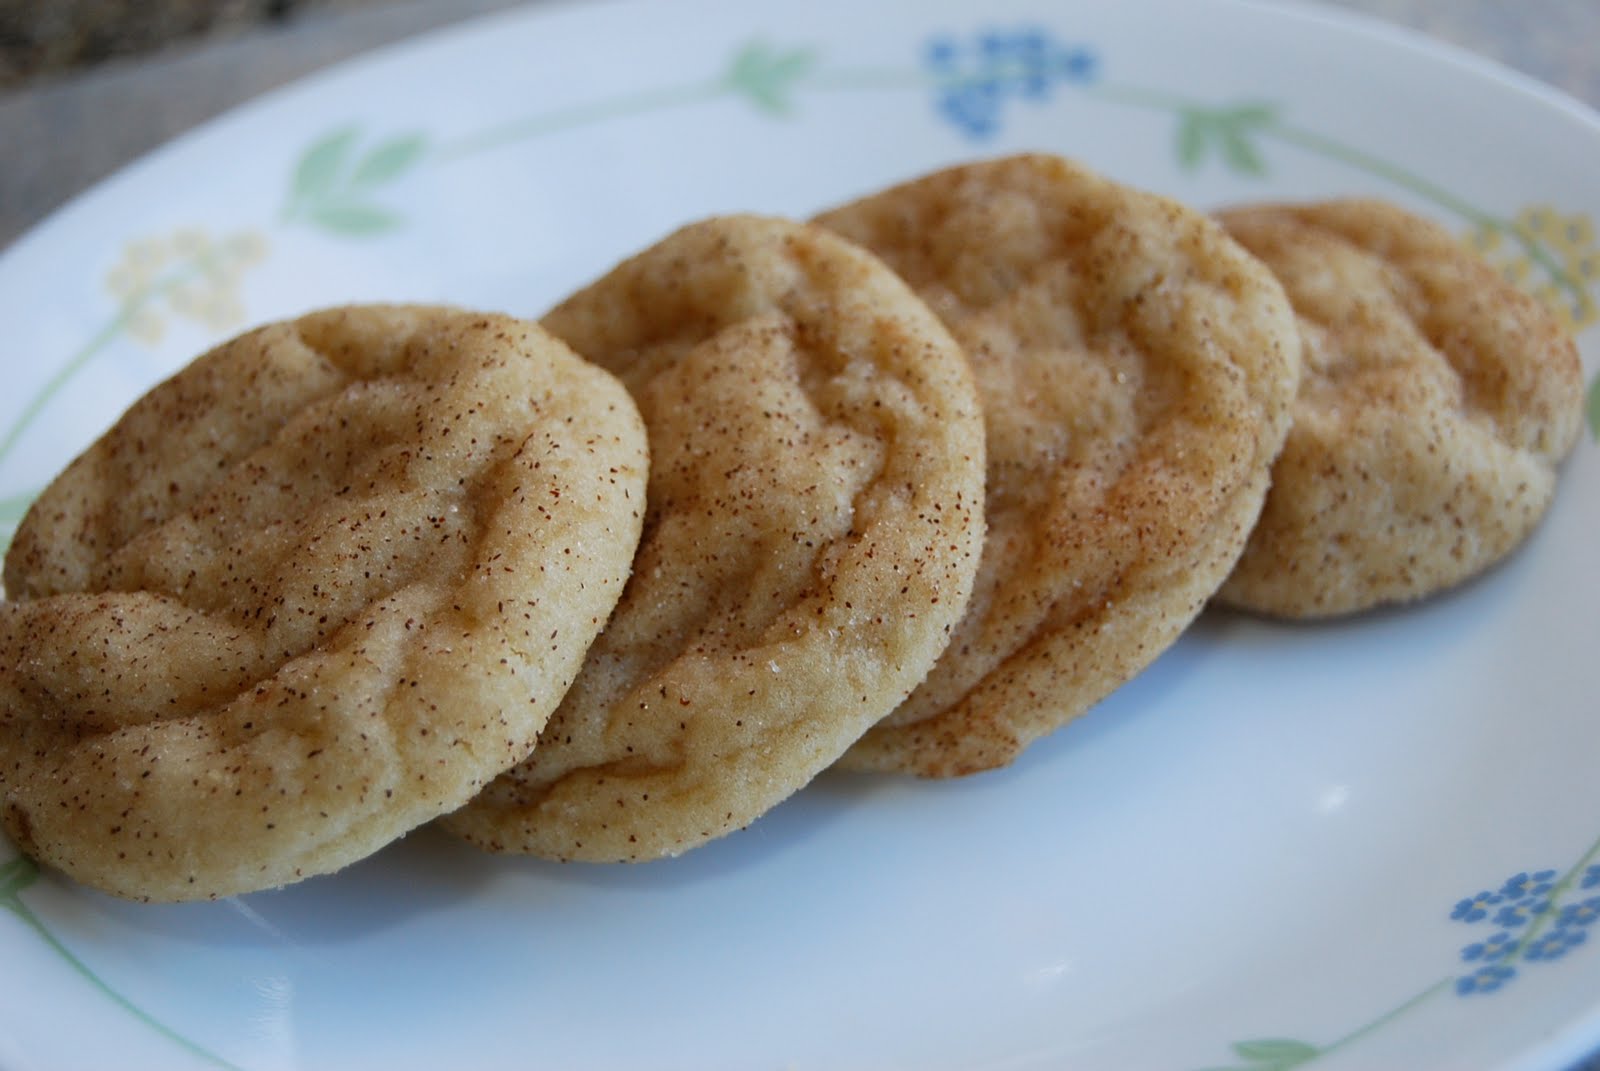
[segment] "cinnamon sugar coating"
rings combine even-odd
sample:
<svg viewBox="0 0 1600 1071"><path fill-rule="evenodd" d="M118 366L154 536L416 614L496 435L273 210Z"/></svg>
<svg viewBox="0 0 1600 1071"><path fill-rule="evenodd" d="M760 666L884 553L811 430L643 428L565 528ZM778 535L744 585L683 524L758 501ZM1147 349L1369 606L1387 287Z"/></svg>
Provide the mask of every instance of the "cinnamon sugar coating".
<svg viewBox="0 0 1600 1071"><path fill-rule="evenodd" d="M545 326L628 384L648 425L653 459L645 534L623 600L531 756L444 824L487 849L584 860L640 860L676 854L748 824L806 783L911 691L941 652L971 588L982 536L983 431L975 390L962 353L937 320L880 261L818 227L741 215L693 224L633 258L550 312Z"/></svg>
<svg viewBox="0 0 1600 1071"><path fill-rule="evenodd" d="M982 398L988 434L987 509L989 531L971 606L927 682L845 756L843 766L951 777L1006 764L1034 740L1073 719L1151 663L1191 622L1232 567L1262 504L1270 464L1283 442L1299 370L1298 340L1289 306L1271 274L1200 213L1166 199L1130 189L1057 157L1030 155L974 163L933 174L828 212L818 221L879 254L930 304L968 351Z"/></svg>
<svg viewBox="0 0 1600 1071"><path fill-rule="evenodd" d="M340 868L460 803L527 753L621 591L640 528L647 463L643 426L624 388L530 322L444 309L357 306L264 327L218 347L148 393L46 489L20 527L4 564L8 601L0 604L0 820L24 851L84 882L124 897L153 900L207 899L276 886Z"/></svg>
<svg viewBox="0 0 1600 1071"><path fill-rule="evenodd" d="M1560 461L1573 448L1582 427L1583 383L1575 343L1549 312L1439 226L1383 201L1348 200L1316 204L1240 206L1219 216L1231 233L1277 274L1295 307L1305 345L1305 376L1294 406L1294 419L1260 522L1218 601L1277 616L1313 619L1418 599L1460 583L1505 557L1532 532L1554 495Z"/></svg>

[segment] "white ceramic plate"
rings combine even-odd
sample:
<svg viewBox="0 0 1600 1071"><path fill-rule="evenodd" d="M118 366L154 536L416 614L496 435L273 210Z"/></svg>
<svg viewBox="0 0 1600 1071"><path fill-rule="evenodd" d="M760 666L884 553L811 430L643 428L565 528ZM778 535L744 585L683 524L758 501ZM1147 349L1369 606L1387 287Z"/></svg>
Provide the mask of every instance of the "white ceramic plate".
<svg viewBox="0 0 1600 1071"><path fill-rule="evenodd" d="M1529 547L1482 581L1417 608L1299 629L1210 615L1142 677L1006 770L951 784L828 776L748 830L673 861L623 869L493 858L426 831L339 875L236 901L186 906L127 905L78 888L0 849L0 1066L13 1070L86 1067L883 1069L1036 1068L1560 1068L1600 1042L1600 700L1591 659L1600 653L1600 456L1591 426L1567 469L1559 501ZM144 388L220 336L317 306L364 299L442 300L531 314L691 217L738 209L801 215L960 158L1028 148L1062 151L1120 178L1207 206L1234 199L1377 193L1440 218L1586 325L1600 289L1600 129L1593 116L1512 77L1392 32L1314 10L1233 2L811 2L589 6L513 13L384 53L280 93L183 139L73 204L0 258L5 386L0 398L0 503L9 515ZM1600 333L1584 329L1586 377L1600 365Z"/></svg>

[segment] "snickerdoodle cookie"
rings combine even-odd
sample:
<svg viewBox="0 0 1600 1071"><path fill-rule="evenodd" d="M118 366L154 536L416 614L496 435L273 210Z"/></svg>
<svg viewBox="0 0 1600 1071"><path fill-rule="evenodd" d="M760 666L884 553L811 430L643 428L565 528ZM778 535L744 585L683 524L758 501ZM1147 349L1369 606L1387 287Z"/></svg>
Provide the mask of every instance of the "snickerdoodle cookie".
<svg viewBox="0 0 1600 1071"><path fill-rule="evenodd" d="M583 860L640 860L676 854L747 824L809 781L917 686L943 648L970 592L981 546L984 449L978 399L962 352L936 318L883 263L820 227L740 215L693 224L624 263L550 312L544 325L627 384L645 417L653 453L645 531L627 591L532 755L444 824L483 848Z"/></svg>
<svg viewBox="0 0 1600 1071"><path fill-rule="evenodd" d="M468 799L492 777L525 757L622 589L641 525L647 463L645 431L625 388L534 324L501 316L432 308L354 307L264 327L218 347L148 393L44 491L18 531L4 565L8 601L0 604L0 797L4 829L30 855L118 896L151 900L195 900L273 887L339 868Z"/></svg>
<svg viewBox="0 0 1600 1071"><path fill-rule="evenodd" d="M1250 543L1218 598L1223 603L1285 617L1321 617L1416 599L1466 580L1504 557L1531 533L1553 496L1559 462L1574 445L1582 422L1583 386L1575 344L1551 314L1442 228L1393 205L1366 199L1311 204L1245 206L1219 216L1232 235L1277 273L1295 309L1305 343L1305 370L1287 443L1274 468L1272 490Z"/></svg>
<svg viewBox="0 0 1600 1071"><path fill-rule="evenodd" d="M828 212L819 222L881 255L925 299L968 351L982 396L988 435L987 504L989 531L973 600L944 657L908 701L850 750L842 765L950 777L1005 764L1035 739L1080 714L1153 661L1195 617L1232 567L1259 512L1272 462L1283 442L1299 371L1298 340L1290 307L1272 275L1204 215L1166 199L1125 187L1059 158L1031 155L975 163L933 174Z"/></svg>

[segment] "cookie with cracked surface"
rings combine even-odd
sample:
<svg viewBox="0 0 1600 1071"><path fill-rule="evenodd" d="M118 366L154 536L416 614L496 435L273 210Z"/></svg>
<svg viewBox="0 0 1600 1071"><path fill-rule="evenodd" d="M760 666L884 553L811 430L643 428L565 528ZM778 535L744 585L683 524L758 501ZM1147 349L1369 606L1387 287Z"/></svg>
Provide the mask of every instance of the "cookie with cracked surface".
<svg viewBox="0 0 1600 1071"><path fill-rule="evenodd" d="M983 432L977 397L963 354L936 318L880 261L819 227L739 215L693 224L631 259L549 312L544 325L627 384L644 414L653 453L645 531L625 595L532 755L443 825L486 849L592 861L634 861L674 855L744 826L804 785L909 693L941 652L970 591L982 541Z"/></svg>
<svg viewBox="0 0 1600 1071"><path fill-rule="evenodd" d="M149 392L45 490L24 520L6 557L0 626L0 820L24 851L90 885L136 900L186 900L235 895L335 870L466 801L492 777L525 757L622 590L641 526L648 453L643 425L624 387L531 322L432 307L351 307L264 327L221 345Z"/></svg>
<svg viewBox="0 0 1600 1071"><path fill-rule="evenodd" d="M1582 428L1583 383L1575 343L1551 314L1441 227L1392 204L1368 199L1311 204L1242 206L1219 214L1228 230L1278 275L1296 310L1305 344L1305 370L1286 447L1274 467L1272 491L1246 551L1218 597L1221 603L1282 617L1319 618L1415 600L1458 584L1504 558L1532 532L1554 496L1560 460L1571 450Z"/></svg>
<svg viewBox="0 0 1600 1071"><path fill-rule="evenodd" d="M1028 155L973 163L933 174L825 213L818 221L879 254L930 304L968 351L983 399L988 435L987 505L989 530L973 601L944 656L918 691L848 752L841 765L938 777L967 774L1007 763L1036 739L1075 718L1153 661L1191 622L1232 568L1263 502L1271 463L1283 442L1299 370L1298 340L1290 307L1270 273L1200 213L1166 199L1128 188L1058 157Z"/></svg>

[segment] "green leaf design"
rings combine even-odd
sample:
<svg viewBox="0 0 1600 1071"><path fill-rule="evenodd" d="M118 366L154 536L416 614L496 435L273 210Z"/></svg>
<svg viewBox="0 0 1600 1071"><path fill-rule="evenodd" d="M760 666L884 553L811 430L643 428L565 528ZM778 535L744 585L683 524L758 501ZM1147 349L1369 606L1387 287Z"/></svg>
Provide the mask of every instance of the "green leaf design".
<svg viewBox="0 0 1600 1071"><path fill-rule="evenodd" d="M396 137L380 143L367 153L356 166L350 181L351 186L361 188L377 185L393 180L408 170L422 158L426 145L426 139L418 133Z"/></svg>
<svg viewBox="0 0 1600 1071"><path fill-rule="evenodd" d="M1266 169L1263 160L1253 144L1234 126L1224 127L1218 136L1223 156L1229 167L1237 172L1252 175L1263 175Z"/></svg>
<svg viewBox="0 0 1600 1071"><path fill-rule="evenodd" d="M748 44L736 54L725 78L725 84L731 89L746 96L762 112L776 117L792 112L792 93L796 84L816 66L817 56L813 49L799 48L780 51L763 42L757 41Z"/></svg>
<svg viewBox="0 0 1600 1071"><path fill-rule="evenodd" d="M1258 127L1275 123L1278 119L1277 107L1264 102L1247 102L1228 109L1224 112L1232 123L1248 127Z"/></svg>
<svg viewBox="0 0 1600 1071"><path fill-rule="evenodd" d="M400 215L372 201L374 190L400 177L426 157L427 141L421 133L401 134L381 141L357 155L361 138L358 126L337 129L314 142L302 155L294 169L285 220L303 222L336 235L346 237L367 237L396 229L402 222Z"/></svg>
<svg viewBox="0 0 1600 1071"><path fill-rule="evenodd" d="M1286 1071L1312 1061L1321 1054L1317 1047L1302 1041L1284 1038L1264 1038L1241 1041L1233 1045L1234 1052L1262 1071Z"/></svg>
<svg viewBox="0 0 1600 1071"><path fill-rule="evenodd" d="M1598 443L1600 440L1600 374L1597 374L1590 386L1587 402L1587 412L1591 433Z"/></svg>
<svg viewBox="0 0 1600 1071"><path fill-rule="evenodd" d="M1217 108L1188 107L1180 110L1176 147L1177 160L1184 170L1193 171L1210 155L1216 153L1229 169L1237 173L1259 177L1267 172L1266 163L1256 144L1256 137L1276 127L1278 120L1275 108L1261 103L1249 102L1229 107Z"/></svg>
<svg viewBox="0 0 1600 1071"><path fill-rule="evenodd" d="M373 205L356 202L326 202L314 205L308 209L307 218L316 225L335 234L354 237L371 236L395 229L401 224L400 217L389 211Z"/></svg>
<svg viewBox="0 0 1600 1071"><path fill-rule="evenodd" d="M37 865L27 856L19 856L0 866L0 902L14 900L18 893L38 879L39 873Z"/></svg>
<svg viewBox="0 0 1600 1071"><path fill-rule="evenodd" d="M295 201L315 201L334 189L358 135L356 127L345 127L328 134L312 144L302 155L295 169L292 182L291 199Z"/></svg>
<svg viewBox="0 0 1600 1071"><path fill-rule="evenodd" d="M1192 171L1201 163L1205 155L1210 135L1208 128L1210 124L1207 114L1197 109L1181 113L1177 137L1177 155L1180 166L1187 171Z"/></svg>
<svg viewBox="0 0 1600 1071"><path fill-rule="evenodd" d="M32 860L24 856L19 856L0 865L0 907L9 911L31 930L90 986L145 1025L208 1064L231 1071L241 1071L236 1066L163 1023L107 983L35 914L17 894L40 877L38 867Z"/></svg>

